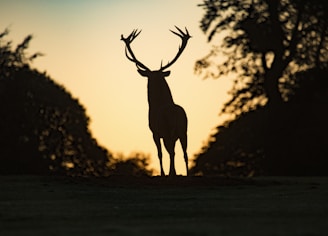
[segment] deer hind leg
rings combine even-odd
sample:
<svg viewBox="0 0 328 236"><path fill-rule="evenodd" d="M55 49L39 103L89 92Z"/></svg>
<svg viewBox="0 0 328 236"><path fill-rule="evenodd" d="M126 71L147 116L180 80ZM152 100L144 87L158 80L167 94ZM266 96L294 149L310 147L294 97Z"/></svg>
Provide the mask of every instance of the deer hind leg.
<svg viewBox="0 0 328 236"><path fill-rule="evenodd" d="M170 156L170 165L169 176L176 176L175 163L175 150L174 152L175 145L175 141L172 139L165 139L164 137L164 145L166 149Z"/></svg>
<svg viewBox="0 0 328 236"><path fill-rule="evenodd" d="M162 156L162 152L160 138L158 135L153 134L153 139L155 143L157 148L158 156L160 164L160 166L161 176L165 176L164 170L163 169Z"/></svg>
<svg viewBox="0 0 328 236"><path fill-rule="evenodd" d="M179 139L181 144L182 150L183 148L184 157L186 168L186 174L188 177L188 162L187 147L187 134L182 134L184 135L181 135Z"/></svg>

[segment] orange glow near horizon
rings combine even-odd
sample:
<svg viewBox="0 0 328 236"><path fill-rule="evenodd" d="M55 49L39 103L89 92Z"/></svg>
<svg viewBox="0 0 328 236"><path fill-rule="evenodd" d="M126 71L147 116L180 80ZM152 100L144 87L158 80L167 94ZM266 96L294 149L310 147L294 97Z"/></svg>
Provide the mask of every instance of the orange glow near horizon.
<svg viewBox="0 0 328 236"><path fill-rule="evenodd" d="M203 1L197 0L152 0L130 1L126 0L108 1L99 0L91 1L82 0L52 1L14 1L0 0L2 21L0 23L0 30L10 27L9 39L16 43L21 42L26 35L33 34L34 38L28 51L32 53L39 51L46 55L34 61L33 66L41 71L45 71L57 82L65 86L87 109L87 114L91 119L90 129L98 142L112 152L127 155L134 152L141 152L152 156L152 168L159 169L156 149L148 123L147 81L137 73L136 66L125 58L124 45L120 39L121 34L127 36L134 28L142 29L141 33L131 46L139 59L151 69L158 69L162 59L164 64L174 57L180 44L180 39L169 31L176 25L181 28L187 27L192 37L181 57L171 68L171 75L167 79L175 102L186 109L188 120L188 151L191 165L194 154L198 153L215 127L223 121L223 117L217 117L222 105L228 98L227 92L231 84L227 79L213 80L203 80L193 72L194 62L208 53L211 47L207 42L206 37L199 28L199 22L203 14L202 9L196 5ZM185 174L184 163L180 145L177 141L176 150L176 168L178 174ZM168 154L163 148L165 171L168 172Z"/></svg>

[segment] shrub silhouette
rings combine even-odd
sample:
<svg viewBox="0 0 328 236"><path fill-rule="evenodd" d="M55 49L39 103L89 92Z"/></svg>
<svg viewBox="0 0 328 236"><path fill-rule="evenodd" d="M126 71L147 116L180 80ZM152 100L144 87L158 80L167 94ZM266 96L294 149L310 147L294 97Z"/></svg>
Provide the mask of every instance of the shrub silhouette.
<svg viewBox="0 0 328 236"><path fill-rule="evenodd" d="M139 177L152 176L154 171L153 170L149 168L150 157L144 154L140 153L136 153L132 154L127 158L121 155L118 155L118 157L114 157L111 160L109 167L111 171L110 170L110 175L123 176L135 176Z"/></svg>

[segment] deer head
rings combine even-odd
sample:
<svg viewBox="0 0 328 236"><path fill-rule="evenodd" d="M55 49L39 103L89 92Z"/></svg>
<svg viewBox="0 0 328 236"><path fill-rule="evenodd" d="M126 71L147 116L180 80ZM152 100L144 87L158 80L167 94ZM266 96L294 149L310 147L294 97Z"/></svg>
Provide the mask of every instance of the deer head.
<svg viewBox="0 0 328 236"><path fill-rule="evenodd" d="M182 31L182 30L175 26L178 32L175 32L171 30L170 31L181 38L182 42L181 46L179 46L178 52L172 61L168 62L167 64L163 66L161 62L160 70L151 70L141 62L137 59L132 50L130 45L135 38L141 33L141 29L140 31L136 30L133 30L131 34L127 37L125 39L123 35L121 35L121 40L124 41L125 45L126 45L125 50L126 57L135 64L137 68L140 75L149 78L147 79L158 78L162 78L166 77L170 75L170 71L164 71L167 69L176 62L184 50L190 37L188 30L185 27L186 33Z"/></svg>

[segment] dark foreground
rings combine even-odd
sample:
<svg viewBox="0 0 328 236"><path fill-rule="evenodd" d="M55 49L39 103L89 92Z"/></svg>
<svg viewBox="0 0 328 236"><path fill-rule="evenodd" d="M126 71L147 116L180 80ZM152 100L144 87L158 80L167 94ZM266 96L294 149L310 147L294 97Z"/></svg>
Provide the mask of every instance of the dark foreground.
<svg viewBox="0 0 328 236"><path fill-rule="evenodd" d="M289 235L309 236L328 235L328 178L270 178L245 180L239 179L206 178L196 177L192 178L178 177L174 179L164 178L128 178L116 177L104 179L83 179L25 176L0 176L0 236L15 235L89 235L163 235L167 236L182 235L253 235Z"/></svg>

